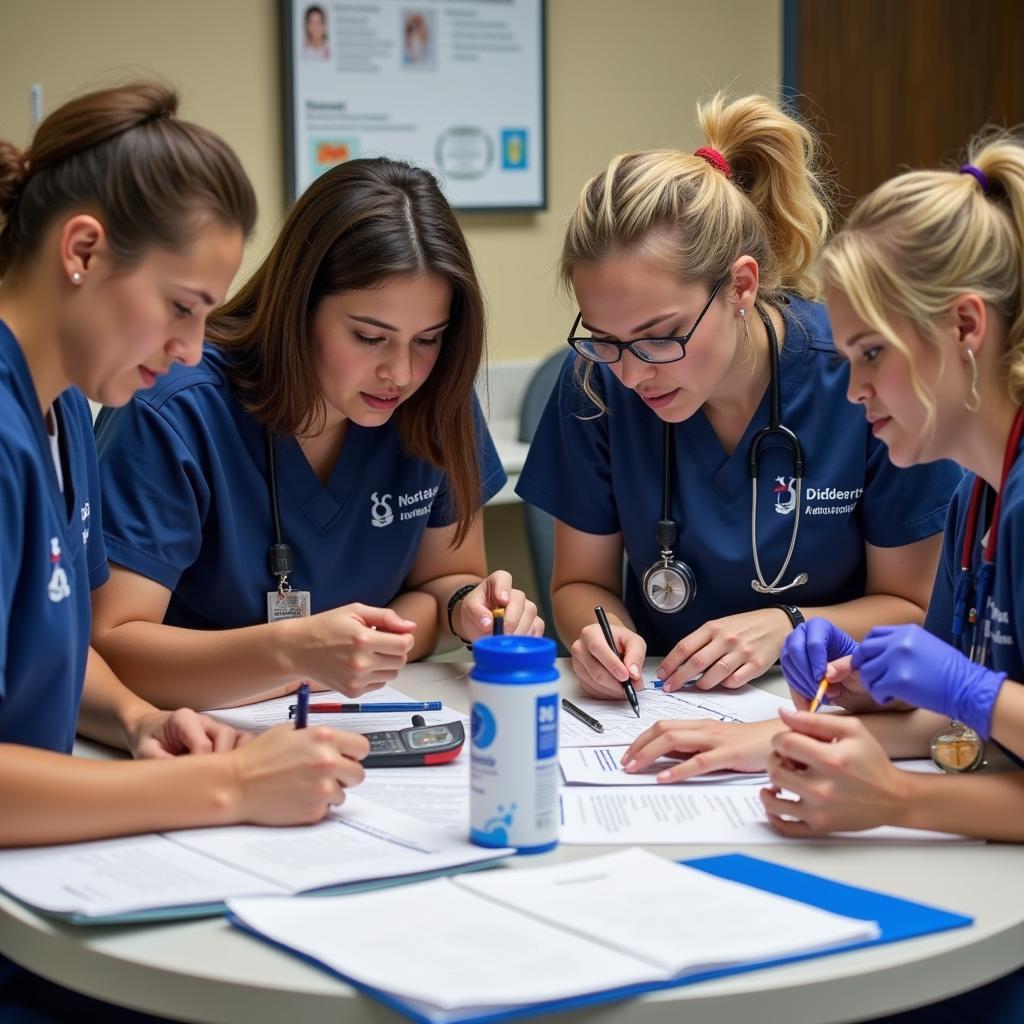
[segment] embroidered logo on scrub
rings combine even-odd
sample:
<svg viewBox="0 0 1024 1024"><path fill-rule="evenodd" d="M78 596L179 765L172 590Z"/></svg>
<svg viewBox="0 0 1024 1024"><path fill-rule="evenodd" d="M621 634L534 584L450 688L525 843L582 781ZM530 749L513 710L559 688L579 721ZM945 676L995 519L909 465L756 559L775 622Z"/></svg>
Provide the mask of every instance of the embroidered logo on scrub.
<svg viewBox="0 0 1024 1024"><path fill-rule="evenodd" d="M777 513L784 515L792 513L796 506L795 477L790 477L787 485L784 477L780 476L775 478L777 483L773 490L776 500L774 508Z"/></svg>
<svg viewBox="0 0 1024 1024"><path fill-rule="evenodd" d="M391 507L388 503L388 499L392 497L390 493L384 495L383 498L378 498L378 492L371 493L371 524L375 527L384 527L389 525L393 522L394 516Z"/></svg>
<svg viewBox="0 0 1024 1024"><path fill-rule="evenodd" d="M66 572L60 563L61 557L61 549L57 537L50 537L50 555L49 560L52 567L51 575L47 589L49 599L54 603L58 603L70 596L71 592Z"/></svg>
<svg viewBox="0 0 1024 1024"><path fill-rule="evenodd" d="M439 486L433 486L411 493L398 494L396 500L399 511L398 518L401 522L419 517L429 515L435 498L439 490ZM375 527L385 527L394 522L395 516L389 500L393 497L390 492L379 497L379 492L374 492L370 495L371 509L371 524Z"/></svg>

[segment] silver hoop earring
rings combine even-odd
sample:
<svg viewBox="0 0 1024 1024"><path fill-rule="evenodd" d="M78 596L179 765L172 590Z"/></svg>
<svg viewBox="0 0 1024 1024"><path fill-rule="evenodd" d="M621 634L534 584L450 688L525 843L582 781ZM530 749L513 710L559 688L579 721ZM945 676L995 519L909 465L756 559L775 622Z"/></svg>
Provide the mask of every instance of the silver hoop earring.
<svg viewBox="0 0 1024 1024"><path fill-rule="evenodd" d="M77 285L81 284L82 280L82 275L76 271L71 274L71 280L73 284Z"/></svg>
<svg viewBox="0 0 1024 1024"><path fill-rule="evenodd" d="M965 347L964 351L969 365L970 377L968 397L964 401L964 405L967 410L971 412L978 412L981 407L981 396L977 389L978 377L979 376L976 359L973 352L969 347Z"/></svg>

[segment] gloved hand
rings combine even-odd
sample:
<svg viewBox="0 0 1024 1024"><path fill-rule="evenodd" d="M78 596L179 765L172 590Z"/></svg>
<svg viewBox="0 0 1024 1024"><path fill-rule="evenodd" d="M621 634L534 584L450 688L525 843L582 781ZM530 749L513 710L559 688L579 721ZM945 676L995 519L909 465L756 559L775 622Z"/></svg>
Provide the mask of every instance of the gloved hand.
<svg viewBox="0 0 1024 1024"><path fill-rule="evenodd" d="M809 699L814 699L829 662L853 653L858 649L857 641L826 619L817 617L800 624L787 637L781 649L780 660L784 675L792 688Z"/></svg>
<svg viewBox="0 0 1024 1024"><path fill-rule="evenodd" d="M1006 675L974 663L954 648L917 625L875 627L853 654L852 665L860 674L861 683L876 702L883 704L893 700L899 700L946 715L967 724L987 740L994 703Z"/></svg>

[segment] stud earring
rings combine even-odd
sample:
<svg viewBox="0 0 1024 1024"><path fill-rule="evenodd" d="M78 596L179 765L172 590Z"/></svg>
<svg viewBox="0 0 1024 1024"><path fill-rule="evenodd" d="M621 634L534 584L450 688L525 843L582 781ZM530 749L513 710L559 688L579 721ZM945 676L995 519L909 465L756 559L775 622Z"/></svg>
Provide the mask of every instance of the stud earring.
<svg viewBox="0 0 1024 1024"><path fill-rule="evenodd" d="M71 280L73 284L77 285L81 284L82 280L82 275L77 270L71 274Z"/></svg>
<svg viewBox="0 0 1024 1024"><path fill-rule="evenodd" d="M741 318L745 318L746 313L745 309L741 307L741 308L738 309L738 314Z"/></svg>

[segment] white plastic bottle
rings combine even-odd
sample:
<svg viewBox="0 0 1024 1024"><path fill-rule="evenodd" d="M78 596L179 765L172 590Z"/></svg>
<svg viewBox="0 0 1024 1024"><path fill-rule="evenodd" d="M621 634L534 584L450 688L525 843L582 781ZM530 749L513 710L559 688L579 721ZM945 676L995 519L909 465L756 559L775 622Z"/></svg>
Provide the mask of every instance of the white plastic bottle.
<svg viewBox="0 0 1024 1024"><path fill-rule="evenodd" d="M539 853L553 849L558 843L560 775L558 757L559 674L555 666L555 643L547 638L496 636L483 638L473 643L474 668L470 674L470 693L472 704L470 794L470 841L488 847L514 846L520 854Z"/></svg>

